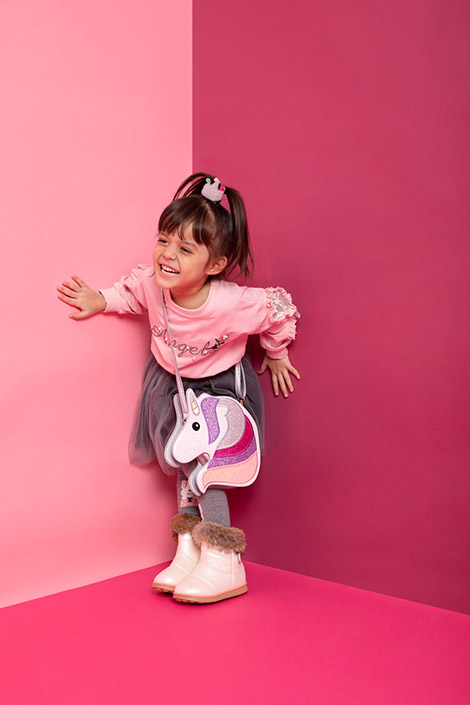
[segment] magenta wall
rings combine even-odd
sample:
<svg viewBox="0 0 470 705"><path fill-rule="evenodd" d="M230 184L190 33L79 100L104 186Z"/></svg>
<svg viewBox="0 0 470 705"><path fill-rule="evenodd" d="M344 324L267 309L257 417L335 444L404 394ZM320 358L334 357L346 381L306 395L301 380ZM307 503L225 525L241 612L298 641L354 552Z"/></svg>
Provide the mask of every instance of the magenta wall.
<svg viewBox="0 0 470 705"><path fill-rule="evenodd" d="M194 167L211 171L246 195L255 247L257 285L285 285L303 313L297 342L292 347L292 358L303 376L290 400L273 399L266 378L268 450L258 484L232 497L233 521L248 531L248 559L335 581L461 611L469 611L469 358L468 194L469 128L468 58L470 11L465 0L398 0L391 3L295 0L289 4L268 1L227 3L194 0Z"/></svg>

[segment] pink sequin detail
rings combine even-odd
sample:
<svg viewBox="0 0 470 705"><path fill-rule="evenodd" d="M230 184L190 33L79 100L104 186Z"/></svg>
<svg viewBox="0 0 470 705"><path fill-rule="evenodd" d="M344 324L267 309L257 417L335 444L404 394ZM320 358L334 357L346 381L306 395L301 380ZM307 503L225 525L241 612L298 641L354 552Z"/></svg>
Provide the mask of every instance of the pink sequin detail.
<svg viewBox="0 0 470 705"><path fill-rule="evenodd" d="M238 464L252 456L256 450L256 441L250 421L245 417L245 427L243 435L237 443L230 447L222 449L216 451L212 459L208 465L209 468L226 465Z"/></svg>

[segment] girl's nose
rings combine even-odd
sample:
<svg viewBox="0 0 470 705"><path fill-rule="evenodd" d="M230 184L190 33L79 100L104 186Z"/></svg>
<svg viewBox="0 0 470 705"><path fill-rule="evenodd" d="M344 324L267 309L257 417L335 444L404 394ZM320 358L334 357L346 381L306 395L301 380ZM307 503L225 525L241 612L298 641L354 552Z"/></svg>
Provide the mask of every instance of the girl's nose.
<svg viewBox="0 0 470 705"><path fill-rule="evenodd" d="M169 246L164 250L163 255L166 259L175 259L176 255L176 254L172 246Z"/></svg>

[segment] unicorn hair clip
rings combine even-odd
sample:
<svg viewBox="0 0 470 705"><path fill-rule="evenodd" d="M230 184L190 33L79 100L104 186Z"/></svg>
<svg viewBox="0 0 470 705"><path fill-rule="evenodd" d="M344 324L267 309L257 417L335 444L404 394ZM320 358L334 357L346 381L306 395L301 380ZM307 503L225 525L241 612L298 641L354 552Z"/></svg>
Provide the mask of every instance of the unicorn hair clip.
<svg viewBox="0 0 470 705"><path fill-rule="evenodd" d="M219 203L223 196L225 191L225 187L220 185L220 180L215 177L213 183L210 178L206 178L206 182L203 187L201 191L202 195L209 200L215 203Z"/></svg>

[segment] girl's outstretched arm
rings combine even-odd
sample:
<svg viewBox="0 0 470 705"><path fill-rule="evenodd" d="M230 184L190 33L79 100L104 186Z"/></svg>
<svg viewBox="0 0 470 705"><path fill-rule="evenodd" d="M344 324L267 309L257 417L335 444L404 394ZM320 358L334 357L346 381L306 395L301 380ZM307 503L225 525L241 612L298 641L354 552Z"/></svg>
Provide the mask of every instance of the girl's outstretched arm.
<svg viewBox="0 0 470 705"><path fill-rule="evenodd" d="M272 383L275 396L279 396L279 389L280 389L284 397L288 398L288 391L293 392L294 390L290 374L292 373L299 381L300 377L300 373L291 365L288 355L280 359L271 359L266 354L258 374L263 374L267 367L270 369L272 378Z"/></svg>
<svg viewBox="0 0 470 705"><path fill-rule="evenodd" d="M64 281L61 286L57 286L58 298L64 302L79 309L79 312L71 314L69 317L73 319L83 319L94 315L103 311L106 307L106 300L102 294L93 290L81 279L77 275L72 275L73 282L68 282Z"/></svg>

